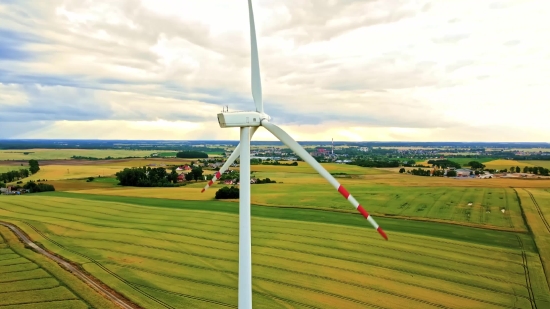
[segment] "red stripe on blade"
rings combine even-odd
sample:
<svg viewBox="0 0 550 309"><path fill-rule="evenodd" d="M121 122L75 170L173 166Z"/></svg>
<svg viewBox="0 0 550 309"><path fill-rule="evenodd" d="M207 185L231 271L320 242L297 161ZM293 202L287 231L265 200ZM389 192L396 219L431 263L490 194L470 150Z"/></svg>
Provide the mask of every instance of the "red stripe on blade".
<svg viewBox="0 0 550 309"><path fill-rule="evenodd" d="M370 216L368 212L360 205L357 208L357 210L366 218L368 218Z"/></svg>
<svg viewBox="0 0 550 309"><path fill-rule="evenodd" d="M350 194L341 184L338 189L338 193L339 192L347 199L349 196Z"/></svg>
<svg viewBox="0 0 550 309"><path fill-rule="evenodd" d="M208 183L208 186L210 186L214 183L213 182L211 179Z"/></svg>
<svg viewBox="0 0 550 309"><path fill-rule="evenodd" d="M386 234L381 228L382 227L378 227L377 231L378 231L385 240L388 240L388 238Z"/></svg>
<svg viewBox="0 0 550 309"><path fill-rule="evenodd" d="M221 175L219 171L218 172L217 171L215 175L216 179L222 178L221 177Z"/></svg>
<svg viewBox="0 0 550 309"><path fill-rule="evenodd" d="M205 189L204 187L201 191L202 194L205 190Z"/></svg>

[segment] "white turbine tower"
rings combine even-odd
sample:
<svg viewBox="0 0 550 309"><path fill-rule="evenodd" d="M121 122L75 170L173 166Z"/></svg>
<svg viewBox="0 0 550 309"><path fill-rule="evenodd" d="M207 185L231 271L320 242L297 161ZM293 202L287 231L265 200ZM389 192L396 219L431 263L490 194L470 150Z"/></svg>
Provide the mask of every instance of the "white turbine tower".
<svg viewBox="0 0 550 309"><path fill-rule="evenodd" d="M259 126L264 127L310 165L353 205L387 241L387 236L375 221L368 213L346 189L293 139L283 130L269 121L270 117L264 113L258 54L252 5L251 0L248 0L251 43L251 59L252 93L256 108L256 111L236 112L222 112L217 115L218 121L221 128L240 127L240 143L225 163L209 182L202 191L203 192L217 180L240 155L240 178L239 211L239 266L238 289L238 309L252 309L252 280L250 200L250 139Z"/></svg>

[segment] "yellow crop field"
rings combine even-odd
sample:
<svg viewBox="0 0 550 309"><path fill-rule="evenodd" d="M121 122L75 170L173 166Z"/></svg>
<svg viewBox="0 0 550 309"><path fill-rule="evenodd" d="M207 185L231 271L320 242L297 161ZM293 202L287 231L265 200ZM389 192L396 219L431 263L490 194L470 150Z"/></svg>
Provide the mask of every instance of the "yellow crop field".
<svg viewBox="0 0 550 309"><path fill-rule="evenodd" d="M380 219L381 224L387 228L391 241L385 241L359 216L345 214L265 207L253 208L252 227L253 282L254 308L367 308L379 306L386 308L525 308L550 306L550 297L540 262L536 250L527 234L480 230L434 223L410 222L403 220ZM84 269L144 308L157 308L156 301L161 301L174 308L237 308L238 252L238 206L230 203L177 201L173 202L161 199L94 200L92 195L85 198L62 197L53 195L0 196L0 216L1 220L16 221L27 234L54 252L81 264ZM307 221L302 221L307 211Z"/></svg>
<svg viewBox="0 0 550 309"><path fill-rule="evenodd" d="M0 160L28 160L32 159L41 160L69 159L73 156L93 157L98 158L104 158L110 156L115 158L118 157L140 157L149 156L156 151L150 150L130 150L108 149L27 149L23 150L0 150Z"/></svg>
<svg viewBox="0 0 550 309"><path fill-rule="evenodd" d="M550 168L550 160L528 160L524 161L526 164L530 164L530 165L539 167Z"/></svg>
<svg viewBox="0 0 550 309"><path fill-rule="evenodd" d="M169 199L192 200L211 200L214 198L216 190L208 190L201 194L201 188L197 187L192 187L184 186L186 187L164 188L149 188L127 187L106 188L102 188L82 190L69 190L68 192L91 194L120 196L133 197L139 197L162 198ZM200 184L204 186L204 182Z"/></svg>
<svg viewBox="0 0 550 309"><path fill-rule="evenodd" d="M87 165L42 165L39 172L25 179L24 181L41 179L52 180L71 179L89 177L97 177L98 175L105 176L113 175L125 167L109 166Z"/></svg>
<svg viewBox="0 0 550 309"><path fill-rule="evenodd" d="M499 159L497 160L490 161L484 163L486 167L486 168L493 169L503 169L505 168L509 170L513 165L514 167L519 166L521 169L525 166L534 166L526 161L508 160L503 159Z"/></svg>

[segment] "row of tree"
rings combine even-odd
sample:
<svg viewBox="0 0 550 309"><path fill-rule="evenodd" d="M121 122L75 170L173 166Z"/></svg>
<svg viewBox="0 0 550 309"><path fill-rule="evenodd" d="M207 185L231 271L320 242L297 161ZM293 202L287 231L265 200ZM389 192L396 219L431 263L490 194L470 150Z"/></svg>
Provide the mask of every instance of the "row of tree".
<svg viewBox="0 0 550 309"><path fill-rule="evenodd" d="M432 165L433 167L444 168L448 168L452 167L457 168L461 168L461 166L459 163L445 159L442 159L438 160L428 160L428 162L427 163Z"/></svg>
<svg viewBox="0 0 550 309"><path fill-rule="evenodd" d="M10 171L3 173L0 174L0 182L2 182L6 183L10 182L24 178L29 177L29 170L25 169L19 169L21 170L16 170Z"/></svg>
<svg viewBox="0 0 550 309"><path fill-rule="evenodd" d="M208 158L208 154L204 152L199 151L185 150L186 151L181 151L176 153L176 157L179 158Z"/></svg>
<svg viewBox="0 0 550 309"><path fill-rule="evenodd" d="M23 187L24 189L28 189L31 193L37 193L42 192L55 191L55 189L53 185L44 183L37 183L33 181L28 181Z"/></svg>
<svg viewBox="0 0 550 309"><path fill-rule="evenodd" d="M356 165L364 167L374 167L378 168L387 167L398 167L400 166L400 162L396 160L387 161L377 160L371 160L359 159L361 160L357 160L350 163L348 164Z"/></svg>
<svg viewBox="0 0 550 309"><path fill-rule="evenodd" d="M126 186L151 187L170 187L177 186L178 178L179 175L176 171L176 167L173 167L169 173L165 168L161 167L154 168L148 167L136 167L134 168L126 168L123 170L116 173L116 177L119 182L119 185ZM187 181L195 180L195 181L203 179L203 171L201 166L195 166L184 176Z"/></svg>
<svg viewBox="0 0 550 309"><path fill-rule="evenodd" d="M216 200L217 199L238 199L239 197L239 188L233 186L229 187L225 186L217 191L215 195Z"/></svg>
<svg viewBox="0 0 550 309"><path fill-rule="evenodd" d="M529 173L537 175L548 176L549 176L550 170L546 168L542 167L531 167L525 166L523 169L523 173ZM520 169L521 168L517 167L515 168L515 169L518 174Z"/></svg>
<svg viewBox="0 0 550 309"><path fill-rule="evenodd" d="M436 170L432 172L431 170L425 170L420 168L409 170L405 170L405 168L401 168L398 173L406 173L414 175L423 176L430 176L441 177L445 176L445 174L444 170ZM457 176L457 172L453 170L448 170L446 176L449 177L455 177Z"/></svg>
<svg viewBox="0 0 550 309"><path fill-rule="evenodd" d="M132 168L126 168L123 170L116 173L116 177L119 182L119 185L126 186L151 187L173 187L177 181L178 174L173 169L172 173L167 173L166 169L162 167L155 168L147 167L136 167Z"/></svg>

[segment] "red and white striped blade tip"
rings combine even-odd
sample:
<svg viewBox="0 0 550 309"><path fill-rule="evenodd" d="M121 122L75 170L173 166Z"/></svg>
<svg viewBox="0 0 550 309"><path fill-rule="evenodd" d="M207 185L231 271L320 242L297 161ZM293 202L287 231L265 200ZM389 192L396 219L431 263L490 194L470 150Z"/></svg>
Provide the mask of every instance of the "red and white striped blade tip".
<svg viewBox="0 0 550 309"><path fill-rule="evenodd" d="M378 231L381 236L386 240L388 240L388 238L386 234L381 228L382 227L378 227L377 231Z"/></svg>

